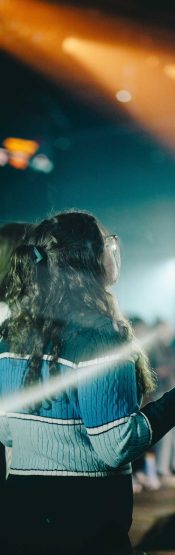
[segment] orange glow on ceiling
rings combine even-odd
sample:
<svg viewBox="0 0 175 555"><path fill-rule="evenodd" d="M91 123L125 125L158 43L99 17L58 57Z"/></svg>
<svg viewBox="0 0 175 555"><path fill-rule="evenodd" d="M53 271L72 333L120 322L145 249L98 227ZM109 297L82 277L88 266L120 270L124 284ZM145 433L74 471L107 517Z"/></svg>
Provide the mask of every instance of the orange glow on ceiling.
<svg viewBox="0 0 175 555"><path fill-rule="evenodd" d="M111 98L125 103L125 108L131 116L147 129L155 133L161 140L164 139L170 146L174 146L175 134L175 127L171 119L175 111L175 87L173 81L175 74L175 66L166 66L167 54L160 50L159 54L159 58L154 56L151 48L148 56L147 49L134 47L126 45L109 45L92 41L83 40L73 37L65 39L62 46L64 51L72 57L76 59L78 63L82 65L99 85L107 90Z"/></svg>
<svg viewBox="0 0 175 555"><path fill-rule="evenodd" d="M52 5L36 0L1 0L0 6L1 24L0 44L4 49L58 82L75 89L78 95L84 97L91 101L103 98L107 105L111 106L114 113L116 105L127 112L142 127L154 135L156 139L175 150L175 53L172 38L166 32L162 35L155 29L147 28L146 25L127 21L101 14L94 10L90 10ZM131 98L125 102L120 99L119 91L127 91Z"/></svg>

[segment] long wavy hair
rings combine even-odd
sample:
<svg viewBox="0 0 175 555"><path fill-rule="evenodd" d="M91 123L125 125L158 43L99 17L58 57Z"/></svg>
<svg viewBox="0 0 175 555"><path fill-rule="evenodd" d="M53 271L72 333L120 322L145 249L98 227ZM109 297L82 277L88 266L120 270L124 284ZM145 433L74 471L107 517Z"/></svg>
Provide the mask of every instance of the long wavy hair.
<svg viewBox="0 0 175 555"><path fill-rule="evenodd" d="M27 223L23 222L12 222L4 225L0 227L0 301L4 301L4 287L3 282L9 271L10 271L11 259L12 254L17 247L19 245L26 241L28 235L34 228L34 224Z"/></svg>
<svg viewBox="0 0 175 555"><path fill-rule="evenodd" d="M106 231L92 214L73 210L71 211L63 212L43 221L34 228L27 242L17 247L11 256L10 269L5 282L5 298L11 311L11 317L1 329L1 335L6 340L13 351L22 354L29 352L30 356L27 373L25 377L25 384L31 384L41 379L41 367L43 354L49 345L50 363L50 374L57 372L57 361L61 350L62 333L69 320L89 314L97 313L108 316L111 320L116 330L116 345L118 337L122 341L131 341L135 337L128 321L121 315L118 306L108 288L108 278L103 262ZM138 377L143 393L154 389L154 380L145 354L138 349L135 355ZM115 252L116 264L119 272L120 262L120 253L119 245Z"/></svg>

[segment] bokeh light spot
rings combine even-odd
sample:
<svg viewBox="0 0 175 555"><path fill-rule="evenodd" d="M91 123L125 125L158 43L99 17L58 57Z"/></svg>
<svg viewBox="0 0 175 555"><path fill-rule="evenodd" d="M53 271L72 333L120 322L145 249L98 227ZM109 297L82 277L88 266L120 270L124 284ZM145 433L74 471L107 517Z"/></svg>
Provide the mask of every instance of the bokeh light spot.
<svg viewBox="0 0 175 555"><path fill-rule="evenodd" d="M120 90L116 93L116 97L119 102L126 103L131 101L132 100L132 96L130 92L127 90L126 90L122 89L124 90Z"/></svg>

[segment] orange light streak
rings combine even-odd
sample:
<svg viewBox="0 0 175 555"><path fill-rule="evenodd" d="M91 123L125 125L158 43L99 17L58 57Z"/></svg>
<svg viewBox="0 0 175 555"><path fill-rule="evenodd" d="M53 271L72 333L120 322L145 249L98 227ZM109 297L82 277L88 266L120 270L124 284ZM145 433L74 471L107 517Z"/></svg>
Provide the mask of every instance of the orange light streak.
<svg viewBox="0 0 175 555"><path fill-rule="evenodd" d="M1 32L0 43L4 49L58 82L73 88L79 96L84 97L90 102L101 102L108 110L109 104L113 112L114 122L116 117L115 107L120 105L118 92L122 90L128 91L131 96L131 100L121 105L121 109L126 111L141 126L154 135L157 140L162 142L175 151L175 126L174 122L175 104L175 80L174 76L175 54L172 37L164 32L161 37L160 31L143 25L100 14L95 11L55 5L49 5L45 2L40 3L36 0L1 0L0 6L1 22Z"/></svg>
<svg viewBox="0 0 175 555"><path fill-rule="evenodd" d="M120 96L119 91L128 93L128 100L125 104L125 110L137 121L148 130L154 133L159 139L172 148L175 148L175 126L171 117L175 114L175 87L173 82L175 65L167 66L167 54L160 50L159 53L159 58L153 56L152 49L147 57L147 50L143 47L139 49L128 45L109 45L92 41L81 40L74 37L69 37L63 43L63 50L76 59L109 94L111 99L115 97L122 102L122 93ZM172 78L167 80L167 76Z"/></svg>

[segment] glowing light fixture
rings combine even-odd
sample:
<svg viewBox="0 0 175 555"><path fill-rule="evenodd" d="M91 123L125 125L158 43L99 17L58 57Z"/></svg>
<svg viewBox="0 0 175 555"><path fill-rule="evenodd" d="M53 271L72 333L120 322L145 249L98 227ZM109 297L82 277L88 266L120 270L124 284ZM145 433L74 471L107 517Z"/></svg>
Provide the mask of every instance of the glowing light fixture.
<svg viewBox="0 0 175 555"><path fill-rule="evenodd" d="M28 167L29 159L28 155L25 153L19 151L17 152L14 151L14 152L9 153L9 156L8 161L11 166L17 169L25 169Z"/></svg>
<svg viewBox="0 0 175 555"><path fill-rule="evenodd" d="M77 49L78 44L79 46L79 40L73 37L69 37L65 39L64 39L62 43L62 50L67 53L74 53Z"/></svg>
<svg viewBox="0 0 175 555"><path fill-rule="evenodd" d="M2 166L2 167L6 165L8 162L8 154L6 150L2 148L0 148L0 166Z"/></svg>
<svg viewBox="0 0 175 555"><path fill-rule="evenodd" d="M127 90L126 90L122 89L124 90L120 90L116 93L116 97L119 102L126 103L131 101L132 100L132 96L130 92Z"/></svg>
<svg viewBox="0 0 175 555"><path fill-rule="evenodd" d="M41 171L45 173L50 173L52 170L54 166L52 161L44 154L39 154L32 159L30 163L30 167L36 171Z"/></svg>
<svg viewBox="0 0 175 555"><path fill-rule="evenodd" d="M20 138L12 137L8 137L2 142L3 146L5 146L4 152L8 158L8 163L13 167L17 169L26 169L28 166L30 157L35 154L36 151L38 150L39 144L35 141Z"/></svg>
<svg viewBox="0 0 175 555"><path fill-rule="evenodd" d="M22 152L26 154L27 155L31 156L35 153L39 146L39 144L37 142L20 138L8 137L3 141L3 145L7 148L8 151L15 152Z"/></svg>
<svg viewBox="0 0 175 555"><path fill-rule="evenodd" d="M33 156L39 148L39 144L35 141L11 137L7 137L9 138L4 139L3 144L5 148L0 148L0 166L4 166L8 164L14 168L19 170L23 170L29 167L34 170L40 172L49 173L53 170L54 164L45 154L41 153L37 154L34 158Z"/></svg>

